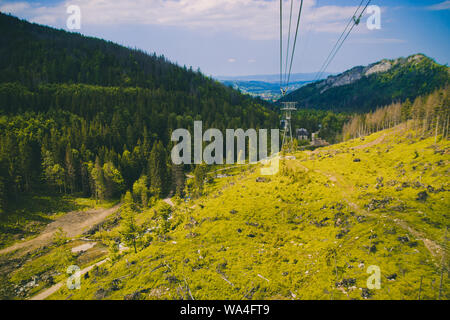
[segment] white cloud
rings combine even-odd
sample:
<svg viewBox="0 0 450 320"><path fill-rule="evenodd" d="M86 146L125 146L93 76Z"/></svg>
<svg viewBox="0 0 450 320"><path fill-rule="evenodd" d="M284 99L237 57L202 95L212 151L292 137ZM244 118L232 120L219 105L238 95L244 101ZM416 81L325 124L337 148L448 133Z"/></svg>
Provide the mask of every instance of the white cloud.
<svg viewBox="0 0 450 320"><path fill-rule="evenodd" d="M232 63L236 62L236 59L232 58L228 58L230 59L226 60L230 63Z"/></svg>
<svg viewBox="0 0 450 320"><path fill-rule="evenodd" d="M441 3L440 3L427 7L428 10L438 11L443 10L449 10L450 8L450 1L445 1Z"/></svg>
<svg viewBox="0 0 450 320"><path fill-rule="evenodd" d="M348 41L349 44L389 44L398 43L396 44L406 43L407 41L405 40L393 38L361 38L359 39L353 39Z"/></svg>
<svg viewBox="0 0 450 320"><path fill-rule="evenodd" d="M0 1L0 11L7 12L26 17L34 22L45 24L64 26L67 15L65 10L68 5L80 5L82 16L82 24L93 25L118 25L123 24L171 26L212 31L232 32L248 39L259 40L277 39L279 35L279 2L275 0L268 1L264 0L125 0L121 1L109 0L69 0L53 6L44 6L38 3ZM317 0L305 0L304 4L301 24L303 33L305 29L315 32L341 33L348 20L353 14L356 8L352 6L328 6L316 7ZM289 16L289 1L285 0L284 13L285 31L287 35ZM299 2L295 2L292 29L295 28Z"/></svg>

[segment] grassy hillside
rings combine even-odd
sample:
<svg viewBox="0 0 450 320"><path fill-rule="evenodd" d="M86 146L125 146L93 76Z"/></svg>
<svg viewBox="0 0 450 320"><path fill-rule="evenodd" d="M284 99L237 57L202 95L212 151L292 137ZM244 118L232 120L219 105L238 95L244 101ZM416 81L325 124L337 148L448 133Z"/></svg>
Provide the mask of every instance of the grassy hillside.
<svg viewBox="0 0 450 320"><path fill-rule="evenodd" d="M377 108L396 102L402 102L407 99L414 100L417 96L425 95L448 85L450 77L449 68L438 64L432 59L421 54L417 54L406 58L400 58L393 60L384 60L365 67L356 67L343 73L305 86L287 95L282 101L297 101L301 107L313 109L330 110L337 112L354 112L363 113L373 111Z"/></svg>
<svg viewBox="0 0 450 320"><path fill-rule="evenodd" d="M210 181L203 197L187 203L176 200L173 208L162 201L151 209L136 211L134 220L148 232L138 239L138 254L131 249L120 252L109 249L110 260L92 270L82 278L81 289L71 291L64 287L49 299L330 299L418 299L420 282L422 299L438 299L441 267L448 264L448 244L444 239L449 223L449 141L419 137L404 124L369 136L310 152L298 152L295 159L283 161L279 175L261 178L258 167L234 168L231 176ZM120 236L121 223L112 220L91 238L106 245ZM28 261L11 274L11 286L26 282L26 276L37 265ZM381 288L368 290L366 282L369 276L366 269L372 265L380 266L381 274ZM442 299L450 299L449 275L443 274ZM54 250L69 250L73 242ZM34 292L47 285L41 283L34 287ZM53 257L52 263L56 265L62 261Z"/></svg>

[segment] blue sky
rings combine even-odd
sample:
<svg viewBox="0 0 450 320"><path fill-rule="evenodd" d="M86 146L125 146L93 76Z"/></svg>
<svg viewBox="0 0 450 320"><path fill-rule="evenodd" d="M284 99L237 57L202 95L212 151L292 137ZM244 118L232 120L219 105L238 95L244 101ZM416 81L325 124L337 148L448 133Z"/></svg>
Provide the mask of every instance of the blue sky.
<svg viewBox="0 0 450 320"><path fill-rule="evenodd" d="M279 0L70 0L32 1L0 0L0 10L34 22L65 29L68 16L66 9L68 5L78 5L81 10L81 33L110 40L124 45L162 54L178 64L199 68L208 75L238 75L275 74L279 72ZM371 4L381 7L381 30L369 30L366 26L367 15L351 35L327 70L331 72L340 72L357 65L364 65L386 58L395 58L422 52L442 64L448 64L450 59L450 1L436 0L372 0ZM293 65L293 73L317 72L354 11L360 0L305 0L299 41ZM284 0L286 38L290 0ZM294 0L294 8L296 12L301 0Z"/></svg>

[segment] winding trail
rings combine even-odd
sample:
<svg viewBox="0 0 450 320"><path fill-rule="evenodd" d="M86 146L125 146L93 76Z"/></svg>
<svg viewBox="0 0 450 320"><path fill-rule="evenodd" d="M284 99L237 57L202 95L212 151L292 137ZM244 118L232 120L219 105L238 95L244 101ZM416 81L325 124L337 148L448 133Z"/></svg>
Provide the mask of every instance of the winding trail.
<svg viewBox="0 0 450 320"><path fill-rule="evenodd" d="M63 287L66 283L66 281L62 281L58 283L47 289L42 291L36 295L28 299L29 300L43 300L47 298L51 295L53 294ZM92 265L81 270L80 271L80 276L81 276L93 269L94 267L99 266L103 264L108 261L108 257L107 259L102 260Z"/></svg>
<svg viewBox="0 0 450 320"><path fill-rule="evenodd" d="M76 211L70 212L58 218L47 226L41 234L35 238L23 242L19 242L1 250L0 249L0 254L4 254L19 250L17 254L21 256L27 253L44 246L49 245L52 241L53 234L60 228L65 232L68 238L72 238L80 235L88 229L103 221L110 215L116 212L120 208L121 204L120 204L108 209L99 209L83 211Z"/></svg>

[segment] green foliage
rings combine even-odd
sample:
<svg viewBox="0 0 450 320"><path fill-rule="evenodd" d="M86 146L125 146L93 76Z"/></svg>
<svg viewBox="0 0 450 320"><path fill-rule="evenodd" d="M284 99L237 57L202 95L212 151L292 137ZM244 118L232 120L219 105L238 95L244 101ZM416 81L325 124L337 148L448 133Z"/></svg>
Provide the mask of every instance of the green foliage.
<svg viewBox="0 0 450 320"><path fill-rule="evenodd" d="M68 241L67 234L62 228L58 228L58 229L53 235L52 241L55 246L61 246L65 244Z"/></svg>
<svg viewBox="0 0 450 320"><path fill-rule="evenodd" d="M118 198L124 190L125 186L124 181L120 172L111 162L108 162L103 165L103 173L106 193L105 191L105 198L108 199Z"/></svg>
<svg viewBox="0 0 450 320"><path fill-rule="evenodd" d="M199 197L202 196L204 187L205 180L207 177L207 173L208 169L206 164L204 163L203 163L199 165L196 165L193 173L194 174L193 187L193 193L195 197Z"/></svg>
<svg viewBox="0 0 450 320"><path fill-rule="evenodd" d="M120 227L120 233L122 237L123 242L128 245L132 246L136 254L137 251L137 241L139 237L142 233L142 229L137 225L135 217L136 213L133 202L132 196L130 192L126 192L124 199L124 203L121 208L121 215L122 219Z"/></svg>
<svg viewBox="0 0 450 320"><path fill-rule="evenodd" d="M169 186L168 181L167 161L165 151L161 141L157 141L153 146L150 155L148 165L148 172L150 189L151 193L158 197L161 197L165 195Z"/></svg>
<svg viewBox="0 0 450 320"><path fill-rule="evenodd" d="M142 175L133 185L133 189L132 190L135 201L139 203L145 208L149 205L149 189L147 185L148 181L148 177L146 175Z"/></svg>
<svg viewBox="0 0 450 320"><path fill-rule="evenodd" d="M204 128L213 127L223 131L227 128L274 128L278 126L278 115L264 103L229 88L195 71L168 62L165 58L130 49L108 42L29 23L4 14L0 14L0 161L0 174L3 184L3 210L8 213L8 206L12 206L27 194L37 191L78 194L99 199L118 198L124 190L130 190L143 173L149 178L148 185L154 196L163 197L173 191L179 192L184 188L180 174L173 184L167 157L171 148L170 134L177 128L192 129L194 119L202 119Z"/></svg>
<svg viewBox="0 0 450 320"><path fill-rule="evenodd" d="M64 170L61 165L57 164L54 163L53 156L50 151L44 151L43 160L42 167L43 165L43 171L45 178L51 186L52 185L58 187L61 193L62 188L64 185Z"/></svg>
<svg viewBox="0 0 450 320"><path fill-rule="evenodd" d="M436 140L439 133L443 137L448 136L448 123L450 115L450 109L443 106L448 106L450 87L443 88L425 96L420 96L415 99L413 104L408 100L403 103L396 103L377 109L369 114L359 114L353 115L343 128L343 136L344 140L364 136L382 130L396 126L402 123L407 123L415 128L416 134L421 134L422 137L434 134Z"/></svg>
<svg viewBox="0 0 450 320"><path fill-rule="evenodd" d="M258 170L249 170L240 174L240 168L230 172L237 174L203 185L207 193L187 205L181 204L171 209L170 214L161 207L168 206L162 202L153 208L141 213L136 223L151 226L167 226L164 236L154 237L151 245L136 253L132 250L108 268L108 272L93 282L84 283L82 291L74 293L62 288L52 299L64 299L73 294L70 299L92 299L100 286L108 287L115 279L126 276L118 290L108 292L104 299L122 299L126 295L143 289L142 299L185 299L191 296L195 299L366 299L375 299L416 300L422 277L421 299L438 299L441 264L448 252L443 242L445 230L449 217L446 209L449 205L447 171L443 161L449 157L442 151L448 149L448 141L442 140L435 146L433 137L410 141L411 131L404 126L368 136L363 140L357 139L311 152L295 152L296 160L282 160L280 174L262 179ZM367 268L372 265L379 266L381 271L381 289L367 291ZM443 299L450 297L447 276L444 272ZM418 192L428 190L429 197L425 202L416 200ZM443 251L433 249L433 243L441 247ZM414 150L418 150L419 156L414 160ZM153 232L158 235L158 227Z"/></svg>

